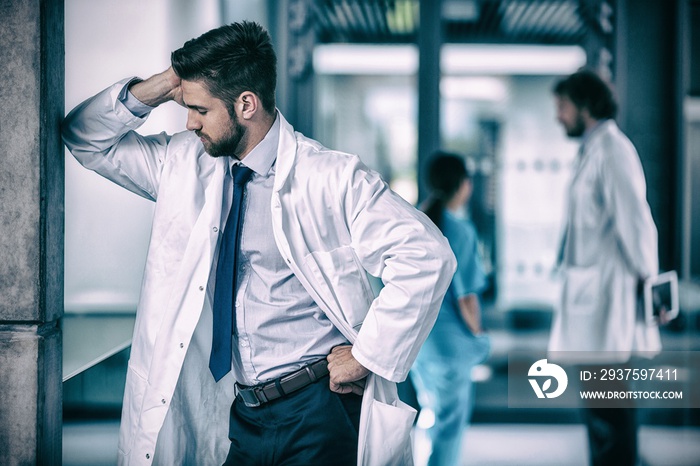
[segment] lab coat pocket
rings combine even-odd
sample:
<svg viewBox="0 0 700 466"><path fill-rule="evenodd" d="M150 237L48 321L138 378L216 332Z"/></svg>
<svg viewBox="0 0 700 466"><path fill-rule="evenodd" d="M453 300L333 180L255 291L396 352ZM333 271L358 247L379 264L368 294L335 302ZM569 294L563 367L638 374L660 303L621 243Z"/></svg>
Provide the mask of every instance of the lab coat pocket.
<svg viewBox="0 0 700 466"><path fill-rule="evenodd" d="M309 254L305 259L305 263L322 289L323 293L323 299L328 301L329 305L336 306L340 312L342 318L356 330L360 327L374 298L368 279L365 272L350 246L344 246L330 251L319 251Z"/></svg>
<svg viewBox="0 0 700 466"><path fill-rule="evenodd" d="M134 445L134 435L137 428L140 424L140 414L147 385L147 381L129 364L127 370L126 389L123 402L122 415L119 439L119 453L124 456L128 456Z"/></svg>
<svg viewBox="0 0 700 466"><path fill-rule="evenodd" d="M584 315L593 314L598 306L600 290L600 273L598 269L594 267L569 267L565 273L565 280L562 297L563 301L563 308L569 315Z"/></svg>
<svg viewBox="0 0 700 466"><path fill-rule="evenodd" d="M396 384L372 374L368 379L363 400L361 425L360 423L358 466L413 466L413 459L410 434L416 414L416 410L399 400L396 389Z"/></svg>

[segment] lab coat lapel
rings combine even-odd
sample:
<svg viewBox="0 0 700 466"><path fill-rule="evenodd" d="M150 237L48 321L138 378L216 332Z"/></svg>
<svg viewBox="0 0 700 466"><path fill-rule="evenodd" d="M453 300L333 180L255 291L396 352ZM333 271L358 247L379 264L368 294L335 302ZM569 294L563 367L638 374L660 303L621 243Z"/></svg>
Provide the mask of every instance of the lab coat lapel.
<svg viewBox="0 0 700 466"><path fill-rule="evenodd" d="M211 265L218 235L211 233L214 226L220 231L222 226L222 203L225 171L228 159L222 157L214 160L213 171L209 177L209 181L204 190L204 200L202 208L192 229L183 260L185 266L181 268L181 274L192 269L191 265L205 258L209 267ZM210 241L202 241L203 237L208 237Z"/></svg>
<svg viewBox="0 0 700 466"><path fill-rule="evenodd" d="M280 130L276 166L276 172L273 189L273 193L277 193L282 189L290 174L296 158L297 147L297 143L293 127L287 121L280 112L278 112L280 120Z"/></svg>
<svg viewBox="0 0 700 466"><path fill-rule="evenodd" d="M330 320L352 344L356 340L357 332L343 316L340 307L340 303L334 297L329 284L314 278L311 267L318 266L313 255L301 237L293 237L289 231L285 231L285 225L289 222L302 220L294 217L294 212L286 212L284 198L293 195L289 191L289 187L298 149L297 142L293 128L280 114L281 122L276 175L271 203L273 226L276 241L281 253L302 284ZM371 373L367 379L363 399L358 441L358 466L408 466L413 465L410 442L410 431L417 412L398 398L396 384Z"/></svg>

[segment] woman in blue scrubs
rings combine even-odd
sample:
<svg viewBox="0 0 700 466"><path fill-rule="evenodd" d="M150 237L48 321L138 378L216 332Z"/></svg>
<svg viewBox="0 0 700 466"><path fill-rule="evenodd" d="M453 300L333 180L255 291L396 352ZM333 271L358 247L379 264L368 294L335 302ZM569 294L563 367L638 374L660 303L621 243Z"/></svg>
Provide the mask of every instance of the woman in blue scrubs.
<svg viewBox="0 0 700 466"><path fill-rule="evenodd" d="M431 158L428 168L427 181L431 191L430 196L421 208L440 229L447 239L458 261L458 267L441 307L436 323L421 350L411 371L411 379L415 386L421 410L434 412L435 422L427 431L432 447L428 466L452 466L460 464L463 435L471 415L473 402L472 368L486 359L490 347L488 337L482 332L479 294L486 286L486 279L477 249L477 233L471 221L458 217L472 194L472 182L463 158L457 155L439 151Z"/></svg>

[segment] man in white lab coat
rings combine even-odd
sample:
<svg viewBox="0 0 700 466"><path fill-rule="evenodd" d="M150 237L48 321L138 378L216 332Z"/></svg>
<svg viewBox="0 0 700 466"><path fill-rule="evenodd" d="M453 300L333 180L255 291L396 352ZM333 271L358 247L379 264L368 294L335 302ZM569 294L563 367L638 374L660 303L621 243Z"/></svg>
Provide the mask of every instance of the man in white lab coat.
<svg viewBox="0 0 700 466"><path fill-rule="evenodd" d="M172 53L172 68L147 79L125 79L88 100L69 113L63 125L64 142L81 164L133 192L157 202L128 370L119 443L120 464L343 464L402 465L411 463L409 434L415 412L397 399L395 383L405 379L420 347L431 329L456 265L446 240L426 217L391 191L375 172L362 165L359 157L330 150L294 131L274 105L276 59L268 33L256 23L242 22L212 30ZM142 136L135 132L155 106L172 100L188 108L187 132ZM226 324L224 345L230 343L223 372L213 339ZM237 255L232 264L233 281L218 280L232 248ZM375 298L365 273L382 278L383 290ZM227 324L216 313L226 292L230 298ZM227 225L241 225L239 237L228 240Z"/></svg>
<svg viewBox="0 0 700 466"><path fill-rule="evenodd" d="M656 353L661 347L658 326L647 326L638 310L639 284L646 278L658 273L657 232L646 197L646 184L639 157L632 143L620 130L613 119L617 108L611 88L592 71L582 70L558 82L554 89L558 119L570 137L582 138L581 148L575 161L569 193L564 235L560 248L559 263L564 279L560 309L554 319L549 348L550 352L593 352L590 360L611 367L611 363L626 363L634 352ZM636 423L633 409L585 409L592 464L634 465L636 461Z"/></svg>

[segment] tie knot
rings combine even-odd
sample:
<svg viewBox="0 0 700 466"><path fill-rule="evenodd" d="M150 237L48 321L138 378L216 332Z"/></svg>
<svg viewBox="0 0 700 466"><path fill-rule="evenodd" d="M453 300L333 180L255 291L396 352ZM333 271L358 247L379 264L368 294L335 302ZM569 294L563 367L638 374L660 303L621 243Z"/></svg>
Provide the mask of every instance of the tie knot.
<svg viewBox="0 0 700 466"><path fill-rule="evenodd" d="M253 172L251 169L241 164L236 164L231 168L231 172L234 182L234 184L238 185L242 185L248 182Z"/></svg>

